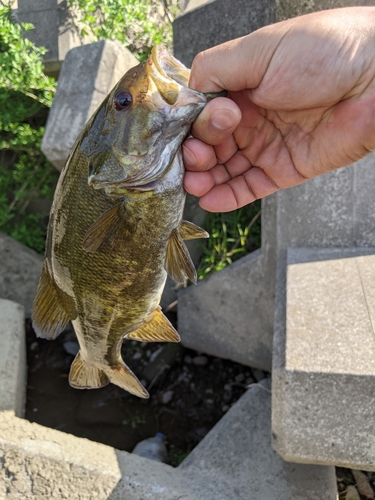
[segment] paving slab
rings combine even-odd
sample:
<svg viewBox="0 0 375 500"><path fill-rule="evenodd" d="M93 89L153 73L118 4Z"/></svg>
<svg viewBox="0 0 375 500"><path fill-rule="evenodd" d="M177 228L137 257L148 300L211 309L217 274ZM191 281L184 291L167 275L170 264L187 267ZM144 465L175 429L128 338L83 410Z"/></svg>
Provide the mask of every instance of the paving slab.
<svg viewBox="0 0 375 500"><path fill-rule="evenodd" d="M78 47L69 51L64 61L60 74L58 86L48 118L42 142L42 151L58 170L61 170L77 137L92 114L101 103L112 88L128 69L138 64L137 59L119 42L106 40Z"/></svg>
<svg viewBox="0 0 375 500"><path fill-rule="evenodd" d="M267 296L264 292L263 269L263 259L262 252L258 250L237 261L227 268L198 283L195 287L191 286L178 292L178 329L183 345L206 353L235 361L268 371L271 369L271 351L273 315L268 313ZM267 321L270 323L269 328L262 328Z"/></svg>
<svg viewBox="0 0 375 500"><path fill-rule="evenodd" d="M277 282L274 349L273 356L272 413L273 446L286 461L334 465L365 470L375 470L375 288L375 248L332 249L302 248L289 249L279 258Z"/></svg>
<svg viewBox="0 0 375 500"><path fill-rule="evenodd" d="M43 257L39 254L8 236L0 232L0 298L11 300L19 303L24 307L26 317L30 317L32 306L42 269Z"/></svg>
<svg viewBox="0 0 375 500"><path fill-rule="evenodd" d="M0 378L1 382L0 399L0 411L10 411L19 417L23 416L25 403L26 389L26 352L25 329L25 321L24 308L19 304L8 300L0 299Z"/></svg>
<svg viewBox="0 0 375 500"><path fill-rule="evenodd" d="M174 45L174 55L187 66L190 67L195 56L199 52L224 42L247 34L275 21L275 2L271 0L265 0L261 2L254 0L215 0L211 1L196 1L180 16L173 21Z"/></svg>
<svg viewBox="0 0 375 500"><path fill-rule="evenodd" d="M336 480L334 467L325 467L314 465L291 464L284 461L271 447L271 406L270 381L269 378L251 387L179 466L184 480L201 500L318 500L336 500L337 496Z"/></svg>

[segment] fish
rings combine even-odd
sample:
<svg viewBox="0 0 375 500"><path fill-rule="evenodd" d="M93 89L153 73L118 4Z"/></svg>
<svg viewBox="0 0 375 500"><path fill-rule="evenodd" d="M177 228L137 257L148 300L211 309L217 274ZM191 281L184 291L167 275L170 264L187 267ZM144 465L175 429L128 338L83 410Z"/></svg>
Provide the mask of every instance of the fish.
<svg viewBox="0 0 375 500"><path fill-rule="evenodd" d="M185 199L183 184L184 170L180 146L190 131L191 125L210 99L222 93L204 94L188 88L189 71L162 46L155 46L147 61L129 70L119 81L94 113L76 140L60 176L51 209L43 267L32 310L33 328L39 338L55 339L72 322L80 348L70 368L69 382L72 387L80 389L99 388L112 383L141 398L149 397L148 392L122 359L121 348L124 339L146 342L180 342L179 335L162 311L159 305L167 274L178 283L197 282L196 270L183 240L209 237L207 232L194 224L182 219Z"/></svg>

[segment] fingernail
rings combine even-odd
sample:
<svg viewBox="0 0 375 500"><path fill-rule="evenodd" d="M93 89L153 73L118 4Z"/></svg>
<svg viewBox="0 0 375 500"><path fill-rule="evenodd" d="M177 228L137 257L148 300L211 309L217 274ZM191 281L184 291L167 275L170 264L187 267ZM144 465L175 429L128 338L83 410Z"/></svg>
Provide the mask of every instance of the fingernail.
<svg viewBox="0 0 375 500"><path fill-rule="evenodd" d="M211 123L213 126L215 128L222 131L226 130L232 127L235 122L235 118L234 116L231 112L222 110L216 110L211 117Z"/></svg>
<svg viewBox="0 0 375 500"><path fill-rule="evenodd" d="M188 149L184 146L183 147L183 157L187 164L193 165L197 163L197 161L195 155Z"/></svg>

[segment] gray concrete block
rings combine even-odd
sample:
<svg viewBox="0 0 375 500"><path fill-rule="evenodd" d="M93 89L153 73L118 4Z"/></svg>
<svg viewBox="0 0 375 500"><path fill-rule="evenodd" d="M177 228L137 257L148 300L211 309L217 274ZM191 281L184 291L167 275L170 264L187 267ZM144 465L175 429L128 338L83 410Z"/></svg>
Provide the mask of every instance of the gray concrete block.
<svg viewBox="0 0 375 500"><path fill-rule="evenodd" d="M182 463L179 468L183 474L183 480L201 500L226 500L230 499L241 500L336 500L337 492L334 467L311 466L284 462L271 448L271 397L269 391L269 379L250 388Z"/></svg>
<svg viewBox="0 0 375 500"><path fill-rule="evenodd" d="M227 268L198 283L195 287L191 286L178 292L178 328L183 345L217 356L269 371L271 367L271 351L273 315L267 304L268 296L274 295L272 290L265 292L265 283L263 279L263 253L259 250L237 261Z"/></svg>
<svg viewBox="0 0 375 500"><path fill-rule="evenodd" d="M24 308L19 304L8 300L0 299L0 378L2 388L0 392L0 411L9 411L20 417L24 415L24 410L26 394L26 356L25 325Z"/></svg>
<svg viewBox="0 0 375 500"><path fill-rule="evenodd" d="M192 10L188 9L180 16L176 18L173 24L174 40L174 56L190 68L195 55L199 52L224 42L247 34L257 29L275 21L275 5L274 0L265 0L261 2L254 0L215 0L208 2L197 1L192 6Z"/></svg>
<svg viewBox="0 0 375 500"><path fill-rule="evenodd" d="M27 32L26 37L36 45L45 47L48 50L44 57L44 62L47 73L59 73L61 64L69 50L91 40L87 36L84 40L80 35L77 23L77 12L69 6L67 0L24 0L18 0L17 18L19 22L32 23L35 29Z"/></svg>
<svg viewBox="0 0 375 500"><path fill-rule="evenodd" d="M0 233L0 298L11 300L21 304L25 309L26 317L30 317L33 302L42 269L43 257L34 251L2 233Z"/></svg>
<svg viewBox="0 0 375 500"><path fill-rule="evenodd" d="M273 369L272 403L273 407L272 426L274 438L273 446L285 460L304 463L333 464L356 469L375 470L375 420L374 415L375 395L375 293L373 285L375 281L375 248L359 249L295 249L290 249L279 259L277 283Z"/></svg>
<svg viewBox="0 0 375 500"><path fill-rule="evenodd" d="M54 430L14 417L11 412L0 412L0 498L54 498L74 500L124 500L138 500L142 499L163 500L200 500L189 492L181 483L180 474L170 466L116 450L114 448Z"/></svg>
<svg viewBox="0 0 375 500"><path fill-rule="evenodd" d="M300 0L276 0L276 6L277 20L281 20L290 18L309 13L328 9L332 9L342 7L361 5L374 5L373 0L310 0L301 2Z"/></svg>
<svg viewBox="0 0 375 500"><path fill-rule="evenodd" d="M123 46L119 42L107 40L75 48L68 53L63 65L56 94L50 111L42 144L42 151L58 170L62 170L70 150L80 132L91 115L101 103L111 89L128 69L139 63L134 56Z"/></svg>

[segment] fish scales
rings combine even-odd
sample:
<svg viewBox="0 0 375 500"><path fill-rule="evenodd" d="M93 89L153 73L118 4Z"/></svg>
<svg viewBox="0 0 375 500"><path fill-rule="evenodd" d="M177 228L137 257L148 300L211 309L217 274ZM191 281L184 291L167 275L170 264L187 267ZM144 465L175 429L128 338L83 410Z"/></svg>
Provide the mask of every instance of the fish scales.
<svg viewBox="0 0 375 500"><path fill-rule="evenodd" d="M183 166L180 147L193 122L208 101L203 94L187 88L189 71L162 47L155 47L148 61L128 71L103 102L78 137L60 177L51 211L43 270L33 308L33 325L38 336L53 339L72 321L81 348L72 365L68 381L75 388L99 388L111 382L140 397L148 397L148 392L121 359L121 347L124 338L142 341L179 341L178 334L161 311L159 303L168 272L177 282L196 281L195 270L183 240L209 236L206 232L193 224L182 220L185 193L183 187Z"/></svg>

